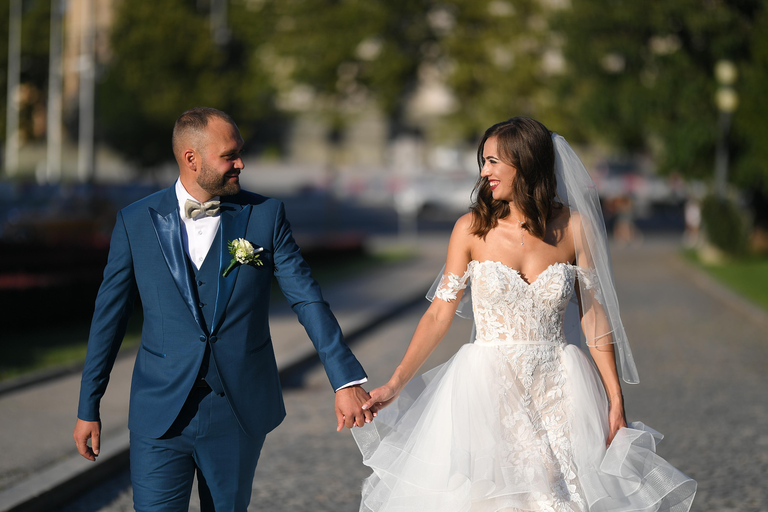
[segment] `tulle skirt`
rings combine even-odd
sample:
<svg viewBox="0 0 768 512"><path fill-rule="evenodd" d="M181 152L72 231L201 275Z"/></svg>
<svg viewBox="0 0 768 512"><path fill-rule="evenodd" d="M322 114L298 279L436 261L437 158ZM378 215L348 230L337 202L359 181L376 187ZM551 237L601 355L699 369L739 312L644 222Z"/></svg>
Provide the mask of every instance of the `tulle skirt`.
<svg viewBox="0 0 768 512"><path fill-rule="evenodd" d="M655 453L655 445L663 436L639 422L620 430L606 450L608 405L597 372L585 354L573 345L535 344L466 344L452 359L409 383L395 402L381 411L372 423L353 431L365 463L374 473L364 481L360 511L664 511L685 512L690 509L697 484Z"/></svg>

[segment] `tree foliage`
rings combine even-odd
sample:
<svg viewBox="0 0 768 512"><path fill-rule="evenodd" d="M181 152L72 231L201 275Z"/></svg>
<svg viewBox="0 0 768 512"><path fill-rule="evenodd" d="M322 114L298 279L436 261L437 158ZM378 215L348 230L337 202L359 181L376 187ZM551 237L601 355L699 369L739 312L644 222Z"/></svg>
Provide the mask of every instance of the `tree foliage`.
<svg viewBox="0 0 768 512"><path fill-rule="evenodd" d="M764 202L768 195L768 131L768 79L768 10L764 9L757 17L751 30L750 60L744 63L738 88L740 92L741 104L735 114L734 130L738 151L735 166L736 171L735 180L741 187L761 192ZM768 212L763 211L761 217L763 223L768 225Z"/></svg>
<svg viewBox="0 0 768 512"><path fill-rule="evenodd" d="M315 107L326 111L339 122L338 116L371 100L392 118L395 125L402 123L408 98L418 82L418 70L424 54L437 38L427 21L427 13L435 1L427 0L353 0L339 1L317 0L289 0L279 3L276 34L270 46L277 58L288 63L281 85L287 91L298 88L306 90L317 100Z"/></svg>
<svg viewBox="0 0 768 512"><path fill-rule="evenodd" d="M547 55L559 56L560 42L550 26L552 11L544 2L537 0L522 0L514 2L457 0L450 4L456 18L455 26L444 38L441 45L451 70L448 76L448 82L457 96L457 108L450 120L462 130L463 135L473 139L491 125L517 115L533 116L554 127L562 125L563 118L557 114L557 102L550 84L558 69L547 69Z"/></svg>
<svg viewBox="0 0 768 512"><path fill-rule="evenodd" d="M537 0L521 0L515 3L498 0L350 0L335 2L324 0L284 1L274 43L277 54L291 62L289 80L308 87L335 108L364 100L373 101L389 115L394 132L420 124L408 110L419 85L432 80L448 85L456 100L452 114L443 120L454 134L477 136L477 132L498 121L516 114L533 114L556 102L546 86L547 75L541 65L543 54L551 49L545 6Z"/></svg>
<svg viewBox="0 0 768 512"><path fill-rule="evenodd" d="M717 112L714 100L717 85L714 75L715 63L721 59L730 59L740 68L747 66L752 57L755 15L765 9L761 0L707 1L691 0L634 2L630 0L572 0L571 7L556 19L555 26L566 38L565 50L569 71L558 85L560 97L569 97L570 115L583 126L583 136L604 141L616 147L628 149L648 148L653 151L662 170L699 178L711 176L717 133Z"/></svg>
<svg viewBox="0 0 768 512"><path fill-rule="evenodd" d="M747 253L749 248L749 223L741 207L728 198L721 198L714 195L709 195L702 201L702 222L706 231L708 242L724 252L736 256L741 256Z"/></svg>
<svg viewBox="0 0 768 512"><path fill-rule="evenodd" d="M196 0L166 0L162 2L147 2L143 0L122 0L118 5L111 40L113 54L99 87L98 112L103 135L109 143L137 162L148 166L170 158L171 127L180 113L192 107L202 105L211 106L235 114L246 136L252 123L272 115L272 90L259 66L249 62L253 41L239 37L242 32L234 31L227 42L218 45L212 36L208 8L198 9ZM247 24L248 30L267 37L268 22L235 8L232 17L238 27Z"/></svg>
<svg viewBox="0 0 768 512"><path fill-rule="evenodd" d="M514 115L531 115L573 139L596 141L624 150L650 149L662 170L700 178L712 175L718 115L713 99L717 86L712 69L719 59L732 59L741 73L736 87L742 103L734 116L730 142L734 183L768 191L767 123L768 111L768 13L765 0L486 0L227 0L229 39L215 41L210 26L211 0L117 0L111 39L112 57L99 74L97 120L103 139L135 161L148 166L170 158L170 129L179 112L196 105L210 105L234 113L246 138L270 145L279 142L286 117L299 111L325 112L338 127L362 105L374 105L387 115L394 132L424 127L411 102L425 82L438 82L453 94L453 106L434 119L441 131L455 137L474 138L487 126ZM47 68L49 0L24 0L23 80L44 92ZM0 9L0 87L5 80L8 9Z"/></svg>

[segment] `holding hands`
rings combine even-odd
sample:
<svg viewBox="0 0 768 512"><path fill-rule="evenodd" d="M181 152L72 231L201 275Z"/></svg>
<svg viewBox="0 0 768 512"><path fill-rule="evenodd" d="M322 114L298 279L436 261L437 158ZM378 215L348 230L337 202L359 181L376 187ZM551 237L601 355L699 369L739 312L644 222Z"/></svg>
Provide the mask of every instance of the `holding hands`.
<svg viewBox="0 0 768 512"><path fill-rule="evenodd" d="M370 399L361 407L365 410L373 410L377 411L389 405L399 396L401 390L402 389L388 382L387 384L375 389L370 392Z"/></svg>
<svg viewBox="0 0 768 512"><path fill-rule="evenodd" d="M342 430L345 426L350 429L356 426L361 427L370 422L376 415L376 408L370 409L366 406L370 400L370 395L359 385L355 385L340 389L336 392L335 403L335 410L337 418L337 432Z"/></svg>

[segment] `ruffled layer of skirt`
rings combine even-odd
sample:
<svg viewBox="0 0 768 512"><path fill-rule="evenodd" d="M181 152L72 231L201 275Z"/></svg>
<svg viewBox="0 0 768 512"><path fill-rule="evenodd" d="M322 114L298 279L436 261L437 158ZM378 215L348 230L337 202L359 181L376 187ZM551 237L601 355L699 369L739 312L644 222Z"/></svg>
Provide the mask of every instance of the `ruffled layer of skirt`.
<svg viewBox="0 0 768 512"><path fill-rule="evenodd" d="M364 483L360 511L601 511L689 511L697 484L655 453L656 444L663 436L639 422L620 430L607 450L607 403L597 372L584 354L575 346L531 345L486 346L471 344L464 346L452 359L411 382L393 404L381 411L373 423L352 431L366 463L374 472Z"/></svg>

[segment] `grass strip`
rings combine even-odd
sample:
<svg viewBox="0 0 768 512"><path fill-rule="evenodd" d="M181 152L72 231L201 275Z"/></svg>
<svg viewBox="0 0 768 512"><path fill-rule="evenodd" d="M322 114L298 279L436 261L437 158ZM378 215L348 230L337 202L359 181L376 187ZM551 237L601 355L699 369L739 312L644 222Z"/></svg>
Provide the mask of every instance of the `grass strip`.
<svg viewBox="0 0 768 512"><path fill-rule="evenodd" d="M697 253L693 249L685 252L685 258L728 287L768 311L768 257L762 256L754 256L738 259L729 259L717 264L711 264L702 262Z"/></svg>

